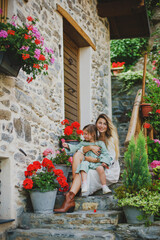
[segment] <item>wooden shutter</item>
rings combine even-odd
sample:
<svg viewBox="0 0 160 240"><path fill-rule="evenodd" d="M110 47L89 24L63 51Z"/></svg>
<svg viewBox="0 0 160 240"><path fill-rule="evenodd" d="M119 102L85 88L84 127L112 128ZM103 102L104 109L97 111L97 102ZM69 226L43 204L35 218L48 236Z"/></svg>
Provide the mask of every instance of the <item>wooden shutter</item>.
<svg viewBox="0 0 160 240"><path fill-rule="evenodd" d="M2 9L2 14L0 14L0 21L0 22L4 22L5 20L1 18L1 17L5 17L6 19L7 15L7 10L8 4L8 0L0 0L0 9Z"/></svg>
<svg viewBox="0 0 160 240"><path fill-rule="evenodd" d="M71 123L75 121L79 121L79 95L78 76L78 46L71 40L69 36L67 36L64 32L64 90L65 110L65 118L69 120L70 124Z"/></svg>

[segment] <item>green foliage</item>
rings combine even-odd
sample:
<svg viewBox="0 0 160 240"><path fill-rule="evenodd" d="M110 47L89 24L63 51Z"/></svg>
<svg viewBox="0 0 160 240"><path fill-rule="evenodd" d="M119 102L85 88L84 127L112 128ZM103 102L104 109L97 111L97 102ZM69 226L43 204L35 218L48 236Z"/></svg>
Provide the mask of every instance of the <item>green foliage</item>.
<svg viewBox="0 0 160 240"><path fill-rule="evenodd" d="M152 161L160 159L160 145L157 141L156 143L148 137L147 138L148 154L148 162L151 163Z"/></svg>
<svg viewBox="0 0 160 240"><path fill-rule="evenodd" d="M157 168L153 168L153 172L156 179L160 179L160 166L155 167Z"/></svg>
<svg viewBox="0 0 160 240"><path fill-rule="evenodd" d="M68 166L72 165L70 164L72 163L68 161L70 157L70 155L67 155L64 149L59 149L59 151L57 151L57 154L55 158L51 158L51 159L54 165L55 164L66 164Z"/></svg>
<svg viewBox="0 0 160 240"><path fill-rule="evenodd" d="M148 159L147 153L145 147L145 138L141 131L138 137L136 145L133 137L129 144L128 149L125 153L124 157L125 165L125 169L123 175L123 182L124 186L128 189L130 187L136 191L138 191L142 189L151 185L151 176L149 172L147 159Z"/></svg>
<svg viewBox="0 0 160 240"><path fill-rule="evenodd" d="M127 72L123 72L118 75L118 80L122 82L122 87L120 91L121 92L126 92L127 90L127 94L131 93L132 90L131 90L133 86L134 86L139 83L142 83L143 73L143 71L136 71L128 70ZM152 80L153 78L153 76L148 72L146 72L146 80Z"/></svg>
<svg viewBox="0 0 160 240"><path fill-rule="evenodd" d="M126 197L118 200L118 205L122 207L125 206L130 206L140 208L143 212L145 217L151 215L155 215L159 213L160 207L160 203L159 198L160 200L160 195L159 193L155 191L151 191L146 189L141 189L138 193L134 194L126 193Z"/></svg>
<svg viewBox="0 0 160 240"><path fill-rule="evenodd" d="M43 192L50 191L54 190L59 187L58 183L55 182L55 178L56 180L57 176L55 176L53 172L49 172L45 171L46 172L42 172L38 173L32 177L33 185L33 189L35 190L39 190Z"/></svg>
<svg viewBox="0 0 160 240"><path fill-rule="evenodd" d="M127 66L133 65L136 63L141 56L143 51L145 51L147 47L148 40L143 38L134 38L132 39L123 39L113 40L112 39L110 48L111 50L111 62L125 62Z"/></svg>

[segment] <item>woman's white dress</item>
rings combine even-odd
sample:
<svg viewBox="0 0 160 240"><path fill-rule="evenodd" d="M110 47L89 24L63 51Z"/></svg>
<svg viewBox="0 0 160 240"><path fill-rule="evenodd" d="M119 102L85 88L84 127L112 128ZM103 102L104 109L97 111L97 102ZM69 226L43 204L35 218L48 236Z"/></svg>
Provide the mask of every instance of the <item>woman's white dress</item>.
<svg viewBox="0 0 160 240"><path fill-rule="evenodd" d="M108 186L114 183L118 182L120 174L120 167L119 162L116 158L116 155L114 146L112 142L113 141L111 141L107 148L109 152L113 159L112 165L111 165L109 169L105 169L106 178L107 182L107 186ZM102 187L99 177L99 176L96 170L90 169L87 175L87 180L88 190L87 192L82 194L82 196L87 196L92 194L96 191L103 188Z"/></svg>

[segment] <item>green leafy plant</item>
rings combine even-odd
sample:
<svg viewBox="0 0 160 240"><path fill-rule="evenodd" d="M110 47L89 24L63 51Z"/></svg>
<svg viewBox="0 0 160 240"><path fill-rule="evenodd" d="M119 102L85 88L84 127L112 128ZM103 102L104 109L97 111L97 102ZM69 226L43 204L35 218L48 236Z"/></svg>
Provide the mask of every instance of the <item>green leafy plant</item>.
<svg viewBox="0 0 160 240"><path fill-rule="evenodd" d="M143 188L145 189L142 189L138 192L135 194L126 193L126 194L125 198L119 199L118 203L120 207L129 206L138 208L142 211L142 215L141 215L137 218L140 220L146 220L148 224L148 216L152 215L156 215L159 213L160 207L160 203L159 198L160 200L160 194L156 191L151 191L147 189Z"/></svg>
<svg viewBox="0 0 160 240"><path fill-rule="evenodd" d="M145 146L146 142L145 143L145 138L142 132L140 132L136 144L134 138L132 138L129 144L128 149L125 153L124 155L125 169L123 175L123 183L126 188L131 188L135 190L133 191L138 191L142 189L151 185L151 176L149 172L148 165L148 158Z"/></svg>
<svg viewBox="0 0 160 240"><path fill-rule="evenodd" d="M147 138L148 154L148 162L151 163L152 161L160 159L160 144L158 142L154 142L154 140L151 140L148 136Z"/></svg>
<svg viewBox="0 0 160 240"><path fill-rule="evenodd" d="M124 39L112 40L111 43L110 47L111 51L111 62L117 62L117 61L121 62L125 62L127 66L134 65L142 55L142 52L146 50L148 42L148 40L143 38L134 38L132 39Z"/></svg>
<svg viewBox="0 0 160 240"><path fill-rule="evenodd" d="M42 72L43 74L47 74L48 66L49 64L54 62L53 54L53 50L46 47L44 49L44 38L43 38L35 25L38 20L31 17L31 16L27 17L27 24L18 25L17 26L15 22L17 17L13 15L11 23L7 22L0 22L0 51L5 52L17 63L23 68L21 69L31 76L27 78L27 82L31 82L38 75Z"/></svg>
<svg viewBox="0 0 160 240"><path fill-rule="evenodd" d="M56 157L52 158L51 159L54 165L55 164L67 164L65 165L70 166L72 162L72 157L69 155L67 155L64 148L60 149L56 152Z"/></svg>
<svg viewBox="0 0 160 240"><path fill-rule="evenodd" d="M118 200L118 205L123 207L125 206L129 206L138 208L143 213L137 218L140 220L144 219L147 224L148 222L148 215L158 215L160 208L160 201L157 199L160 199L160 195L158 191L158 183L152 184L151 174L149 172L148 164L147 160L148 158L147 153L145 147L145 137L141 131L136 141L132 138L130 142L127 150L124 156L125 168L123 176L122 174L123 180L123 185L116 189L115 190L115 195Z"/></svg>
<svg viewBox="0 0 160 240"><path fill-rule="evenodd" d="M128 70L127 72L123 72L118 75L118 80L122 83L122 87L120 91L121 92L127 92L127 94L131 93L133 86L138 85L136 84L142 83L143 73L143 71L136 71ZM153 78L153 76L148 72L146 72L146 80L152 80Z"/></svg>

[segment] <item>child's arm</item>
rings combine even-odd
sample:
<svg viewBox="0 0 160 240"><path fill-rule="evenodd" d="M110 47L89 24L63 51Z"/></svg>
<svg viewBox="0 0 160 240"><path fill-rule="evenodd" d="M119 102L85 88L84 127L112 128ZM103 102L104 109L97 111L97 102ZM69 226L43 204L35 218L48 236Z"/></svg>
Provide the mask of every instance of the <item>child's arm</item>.
<svg viewBox="0 0 160 240"><path fill-rule="evenodd" d="M66 148L66 153L74 153L78 150L83 146L83 142L78 143L80 144L75 145L71 144L67 144L68 146L68 148Z"/></svg>

